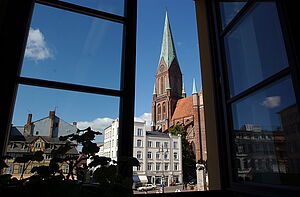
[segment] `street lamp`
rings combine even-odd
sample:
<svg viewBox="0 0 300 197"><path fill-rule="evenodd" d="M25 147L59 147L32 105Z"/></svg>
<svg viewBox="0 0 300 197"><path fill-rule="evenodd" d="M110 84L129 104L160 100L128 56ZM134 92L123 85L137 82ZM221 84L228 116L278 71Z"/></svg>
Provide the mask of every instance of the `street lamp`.
<svg viewBox="0 0 300 197"><path fill-rule="evenodd" d="M162 187L162 193L164 193L164 179L165 181L164 168L165 168L163 160L164 160L166 152L167 154L168 152L168 147L166 147L166 151L164 151L164 148L163 143L160 147L159 145L159 151L157 152L162 153L163 157L162 158L162 175L163 173L162 178L162 184L163 182Z"/></svg>

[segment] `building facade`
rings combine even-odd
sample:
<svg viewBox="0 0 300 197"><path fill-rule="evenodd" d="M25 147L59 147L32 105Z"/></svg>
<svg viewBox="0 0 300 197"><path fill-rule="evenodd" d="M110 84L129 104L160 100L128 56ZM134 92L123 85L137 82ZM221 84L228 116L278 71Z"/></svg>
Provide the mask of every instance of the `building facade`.
<svg viewBox="0 0 300 197"><path fill-rule="evenodd" d="M181 136L173 136L165 133L153 131L146 131L146 122L134 122L134 136L133 153L133 157L137 158L140 163L140 167L134 167L133 172L134 180L137 182L171 185L171 184L182 183L182 153ZM118 127L119 123L117 118L110 126L104 129L104 133L103 156L109 157L114 160L117 160L117 153L118 149L117 145L118 141Z"/></svg>
<svg viewBox="0 0 300 197"><path fill-rule="evenodd" d="M153 131L168 132L168 129L174 125L178 124L183 126L187 132L188 140L196 157L196 161L207 160L206 140L204 120L203 94L202 90L198 93L195 80L194 78L192 96L187 97L181 71L175 49L170 25L167 13L166 13L161 51L156 76L153 93L152 104L152 117L151 130Z"/></svg>
<svg viewBox="0 0 300 197"><path fill-rule="evenodd" d="M23 179L32 175L31 168L45 165L49 165L50 161L52 158L51 151L57 149L68 141L60 141L58 136L64 136L73 133L77 131L76 123L70 124L56 116L55 115L55 111L50 111L49 116L39 120L32 122L32 114L28 114L28 118L27 122L25 126L11 126L11 133L8 145L6 149L7 151L7 155L12 158L4 160L9 167L3 172L6 174L10 174L14 177L20 179L23 173ZM26 154L37 152L38 151L43 151L44 160L40 162L36 161L29 163L24 164L22 163L14 163L15 157L20 157ZM79 155L79 154L76 148L76 145L71 143L71 149L65 154L72 156ZM69 166L63 163L61 167L63 174L69 174ZM24 172L24 166L26 166L28 166Z"/></svg>

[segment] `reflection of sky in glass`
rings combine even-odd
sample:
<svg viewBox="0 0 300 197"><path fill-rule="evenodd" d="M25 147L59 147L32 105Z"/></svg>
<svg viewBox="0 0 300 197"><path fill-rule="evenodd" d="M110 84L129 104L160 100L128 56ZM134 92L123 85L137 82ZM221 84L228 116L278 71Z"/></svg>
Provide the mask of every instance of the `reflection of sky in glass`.
<svg viewBox="0 0 300 197"><path fill-rule="evenodd" d="M124 10L124 0L61 0L63 1L74 4L90 8L118 15L123 16Z"/></svg>
<svg viewBox="0 0 300 197"><path fill-rule="evenodd" d="M247 2L220 2L220 7L222 22L222 26L223 28L230 23L230 22L240 10L246 3Z"/></svg>
<svg viewBox="0 0 300 197"><path fill-rule="evenodd" d="M295 98L293 86L290 77L287 77L241 100L237 102L233 103L232 107L233 115L233 119L234 129L237 130L241 129L245 124L251 124L256 126L260 126L264 130L270 130L268 131L276 130L281 127L281 120L279 112L296 103Z"/></svg>
<svg viewBox="0 0 300 197"><path fill-rule="evenodd" d="M284 43L279 20L275 3L271 2L266 2L262 3L258 3L250 12L225 38L226 56L228 68L228 73L231 97L241 92L263 80L280 71L288 66L288 62Z"/></svg>
<svg viewBox="0 0 300 197"><path fill-rule="evenodd" d="M108 88L119 89L122 48L122 41L123 25L104 20L70 12L42 5L36 4L33 15L31 26L29 33L22 70L22 76L77 84Z"/></svg>

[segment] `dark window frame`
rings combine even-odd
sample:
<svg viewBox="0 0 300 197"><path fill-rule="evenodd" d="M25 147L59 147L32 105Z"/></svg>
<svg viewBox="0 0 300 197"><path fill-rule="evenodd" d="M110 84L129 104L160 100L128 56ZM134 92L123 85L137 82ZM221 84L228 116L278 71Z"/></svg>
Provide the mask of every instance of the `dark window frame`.
<svg viewBox="0 0 300 197"><path fill-rule="evenodd" d="M124 16L117 15L85 7L57 0L26 0L17 3L10 0L4 0L0 2L0 42L2 43L0 47L5 52L1 54L1 65L8 65L5 79L0 79L2 85L0 99L1 100L0 107L2 110L0 117L0 147L1 155L5 154L6 147L10 130L10 125L14 108L18 87L20 84L55 89L87 93L91 93L97 95L104 95L118 97L120 98L119 105L119 138L120 136L118 157L130 157L133 153L133 132L126 132L134 130L134 110L136 58L136 48L137 0L124 0ZM21 69L33 10L36 3L65 10L114 22L123 24L121 73L120 80L120 90L109 89L98 87L89 86L38 79L26 77L20 77L20 73ZM119 174L125 177L132 177L132 168L127 167L126 163L120 163ZM12 42L8 41L15 40Z"/></svg>
<svg viewBox="0 0 300 197"><path fill-rule="evenodd" d="M217 123L220 129L218 135L220 141L221 141L219 149L221 153L220 158L221 184L224 189L241 193L246 193L258 195L264 194L268 195L276 193L281 196L285 196L289 194L295 195L300 191L299 187L280 185L263 184L250 182L238 182L233 180L232 166L234 161L234 158L231 153L235 151L231 145L231 139L230 132L232 127L233 129L230 104L255 92L269 85L278 80L290 75L292 79L295 92L296 101L298 105L298 112L300 100L299 93L299 82L300 78L299 65L297 61L297 55L294 44L292 42L292 34L294 30L289 26L286 2L278 0L270 0L260 1L248 0L246 4L240 10L232 20L227 24L225 28L222 28L221 19L218 3L221 2L226 2L226 0L214 0L212 1L207 1L208 3L206 8L208 13L209 31L211 34L210 40L212 48L213 61L215 62L214 73L216 79L215 84L215 95L219 95L217 99L217 106L220 106L218 110L218 119L223 121ZM226 59L223 39L226 34L231 31L234 26L243 18L252 7L254 7L256 2L269 2L267 1L276 3L284 41L287 53L289 63L289 67L256 84L236 95L230 98L229 94L229 90L226 65L227 64Z"/></svg>

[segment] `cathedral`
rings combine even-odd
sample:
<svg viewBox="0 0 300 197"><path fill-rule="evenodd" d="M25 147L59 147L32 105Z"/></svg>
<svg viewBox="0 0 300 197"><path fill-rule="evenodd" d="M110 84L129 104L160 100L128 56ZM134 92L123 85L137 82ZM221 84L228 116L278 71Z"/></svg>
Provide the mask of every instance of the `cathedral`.
<svg viewBox="0 0 300 197"><path fill-rule="evenodd" d="M182 125L187 133L188 140L196 157L196 161L205 160L207 159L205 130L204 117L204 112L202 90L198 93L195 79L193 79L193 87L192 96L187 97L179 63L177 58L170 25L167 13L166 12L161 50L154 86L152 102L152 115L151 130L154 131L168 132L168 129L174 125Z"/></svg>

